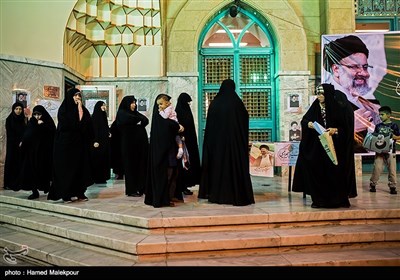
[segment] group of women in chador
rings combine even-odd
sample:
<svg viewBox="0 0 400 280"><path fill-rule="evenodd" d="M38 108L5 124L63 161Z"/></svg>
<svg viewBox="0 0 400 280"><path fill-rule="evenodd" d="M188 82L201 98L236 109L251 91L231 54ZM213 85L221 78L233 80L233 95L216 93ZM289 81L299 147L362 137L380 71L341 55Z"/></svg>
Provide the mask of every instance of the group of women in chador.
<svg viewBox="0 0 400 280"><path fill-rule="evenodd" d="M154 207L175 206L174 202L183 202L183 194L192 186L199 185L198 198L207 200L212 203L245 206L255 203L249 168L249 115L242 100L237 94L235 82L231 79L226 79L222 83L217 94L210 104L207 112L201 163L194 121L190 107L191 97L186 93L181 93L178 99L175 119L165 118L161 111L171 98L168 94L159 94L154 101L149 139L146 129L149 119L137 110L137 101L134 95L125 95L119 106L115 120L110 128L108 124L106 104L101 100L96 103L92 116L82 102L82 93L75 88L68 91L58 111L58 123L57 128L48 112L40 105L33 107L33 117L27 122L23 112L23 105L16 102L12 107L12 111L6 121L7 137L7 150L4 177L4 188L16 190L32 190L31 200L39 197L38 190L48 193L48 199L71 202L75 196L80 201L88 200L85 194L87 187L95 183L105 183L110 177L111 166L119 176L125 176L125 195L136 197L144 196L144 203ZM302 135L293 183L293 191L311 195L313 208L322 208L350 207L349 198L357 196L353 147L354 113L345 95L328 84L321 84L316 91L317 97L301 120ZM337 161L332 161L321 143L316 123L320 125L333 142ZM176 141L178 133L186 152L182 155ZM115 159L120 159L118 164Z"/></svg>

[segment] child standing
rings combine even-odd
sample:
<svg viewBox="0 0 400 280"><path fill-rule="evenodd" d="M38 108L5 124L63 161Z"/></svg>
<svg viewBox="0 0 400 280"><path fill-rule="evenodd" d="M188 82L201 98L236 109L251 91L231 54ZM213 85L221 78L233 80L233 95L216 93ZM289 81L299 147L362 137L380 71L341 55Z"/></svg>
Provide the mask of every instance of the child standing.
<svg viewBox="0 0 400 280"><path fill-rule="evenodd" d="M400 130L397 124L392 122L390 118L391 114L391 108L388 106L383 106L379 108L379 116L381 120L381 123L377 124L374 131L376 133L388 134L390 133L393 140L393 145L392 152L386 153L375 153L374 168L370 180L370 192L376 192L376 186L379 179L381 172L386 164L388 171L388 183L390 190L390 194L397 194L396 187L396 140L400 140Z"/></svg>
<svg viewBox="0 0 400 280"><path fill-rule="evenodd" d="M170 119L175 121L178 123L177 115L175 110L171 102L170 101L170 97L166 95L162 95L157 101L158 106L160 115L165 119ZM175 139L178 146L178 152L176 158L178 159L182 158L184 152L183 149L183 139L178 135L176 135Z"/></svg>

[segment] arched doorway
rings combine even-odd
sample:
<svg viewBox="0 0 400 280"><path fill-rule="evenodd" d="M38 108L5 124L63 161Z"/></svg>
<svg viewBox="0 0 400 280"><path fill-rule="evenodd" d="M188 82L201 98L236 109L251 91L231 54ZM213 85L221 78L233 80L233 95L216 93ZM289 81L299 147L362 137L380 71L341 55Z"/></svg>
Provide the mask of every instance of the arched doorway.
<svg viewBox="0 0 400 280"><path fill-rule="evenodd" d="M250 118L249 129L249 141L275 141L277 137L277 119L278 113L276 103L278 99L276 93L274 77L276 70L276 54L269 23L250 7L241 7L237 15L231 16L229 6L225 10L217 14L204 28L199 41L199 119L199 142L202 147L207 110L210 103L216 95L223 80L229 77L235 81L237 94L241 97L249 113Z"/></svg>

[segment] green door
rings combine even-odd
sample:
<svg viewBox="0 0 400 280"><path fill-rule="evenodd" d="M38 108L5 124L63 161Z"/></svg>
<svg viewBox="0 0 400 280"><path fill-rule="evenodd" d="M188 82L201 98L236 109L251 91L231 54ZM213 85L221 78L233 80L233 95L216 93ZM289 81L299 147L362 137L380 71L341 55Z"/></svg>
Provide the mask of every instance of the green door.
<svg viewBox="0 0 400 280"><path fill-rule="evenodd" d="M221 83L224 79L231 78L236 82L236 91L243 101L249 113L250 118L249 129L249 142L262 141L275 141L278 134L276 130L277 112L275 87L274 83L275 63L275 56L274 49L267 23L255 17L255 13L247 9L241 9L235 17L230 16L229 9L219 14L205 26L199 44L199 121L199 139L200 149L202 148L204 131L208 106L218 92Z"/></svg>

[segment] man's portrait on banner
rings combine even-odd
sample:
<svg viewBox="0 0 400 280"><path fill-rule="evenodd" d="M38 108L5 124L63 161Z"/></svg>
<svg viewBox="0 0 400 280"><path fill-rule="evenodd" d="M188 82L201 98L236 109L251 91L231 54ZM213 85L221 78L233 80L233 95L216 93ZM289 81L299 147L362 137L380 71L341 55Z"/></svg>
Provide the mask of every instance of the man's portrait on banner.
<svg viewBox="0 0 400 280"><path fill-rule="evenodd" d="M250 151L250 174L254 176L273 177L274 175L274 153L273 149L274 145L273 143L252 143Z"/></svg>
<svg viewBox="0 0 400 280"><path fill-rule="evenodd" d="M372 132L376 124L380 122L378 109L381 105L397 103L400 107L399 101L391 97L394 93L395 83L395 76L400 72L389 69L389 68L400 63L400 55L394 55L394 42L400 40L400 33L378 33L327 35L322 35L322 68L321 79L323 83L331 83L336 89L341 91L346 94L347 98L351 103L354 110L355 126L355 152L366 152L362 145L363 140L367 132Z"/></svg>

